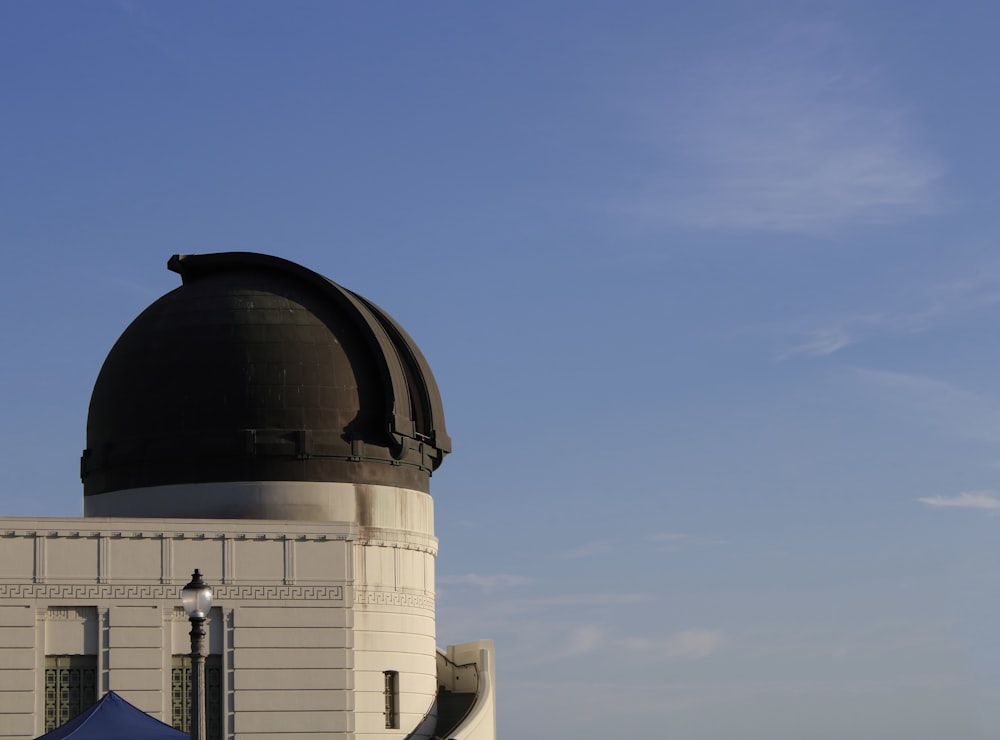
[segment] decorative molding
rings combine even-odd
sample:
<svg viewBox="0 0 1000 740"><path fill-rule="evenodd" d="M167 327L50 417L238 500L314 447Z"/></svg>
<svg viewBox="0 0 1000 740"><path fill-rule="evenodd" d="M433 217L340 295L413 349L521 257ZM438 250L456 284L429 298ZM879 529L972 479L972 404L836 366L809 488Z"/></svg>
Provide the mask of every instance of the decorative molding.
<svg viewBox="0 0 1000 740"><path fill-rule="evenodd" d="M406 550L415 551L437 556L437 545L424 542L411 541L392 537L381 537L370 536L368 537L360 537L355 541L358 545L370 547L388 547L400 550Z"/></svg>
<svg viewBox="0 0 1000 740"><path fill-rule="evenodd" d="M84 622L97 617L96 610L93 606L70 606L66 607L48 607L46 613L45 617L47 621L61 621Z"/></svg>
<svg viewBox="0 0 1000 740"><path fill-rule="evenodd" d="M219 600L297 600L320 601L344 601L344 587L339 585L335 586L271 585L225 585L214 588L215 598Z"/></svg>
<svg viewBox="0 0 1000 740"><path fill-rule="evenodd" d="M108 583L111 577L110 540L107 536L101 535L99 540L98 553L98 583Z"/></svg>
<svg viewBox="0 0 1000 740"><path fill-rule="evenodd" d="M295 554L294 541L291 537L284 540L284 569L283 582L287 585L293 585L295 582Z"/></svg>
<svg viewBox="0 0 1000 740"><path fill-rule="evenodd" d="M46 546L45 548L46 541L45 537L34 537L34 568L33 579L35 583L41 584L45 582L46 569L45 554Z"/></svg>
<svg viewBox="0 0 1000 740"><path fill-rule="evenodd" d="M383 605L422 609L433 612L435 608L435 602L433 597L403 593L396 591L361 589L355 589L355 600L357 604Z"/></svg>
<svg viewBox="0 0 1000 740"><path fill-rule="evenodd" d="M95 539L99 537L107 537L111 539L160 539L189 540L221 540L229 537L240 540L279 540L292 539L298 541L352 541L358 538L352 533L333 532L329 533L272 531L268 532L253 531L245 532L215 531L173 531L151 530L147 531L104 529L15 529L5 528L0 531L0 537L20 539L40 538L59 539ZM79 520L86 523L86 517Z"/></svg>
<svg viewBox="0 0 1000 740"><path fill-rule="evenodd" d="M227 584L233 582L235 575L235 552L234 539L230 536L226 536L223 541L223 566L222 583Z"/></svg>
<svg viewBox="0 0 1000 740"><path fill-rule="evenodd" d="M111 599L160 600L175 600L180 598L181 584L82 584L34 583L30 584L0 584L0 599L74 599L91 601ZM344 587L340 585L331 586L227 584L213 587L216 600L309 601L344 601Z"/></svg>
<svg viewBox="0 0 1000 740"><path fill-rule="evenodd" d="M170 583L172 579L172 551L171 546L172 540L168 537L162 536L161 542L160 582L165 585Z"/></svg>

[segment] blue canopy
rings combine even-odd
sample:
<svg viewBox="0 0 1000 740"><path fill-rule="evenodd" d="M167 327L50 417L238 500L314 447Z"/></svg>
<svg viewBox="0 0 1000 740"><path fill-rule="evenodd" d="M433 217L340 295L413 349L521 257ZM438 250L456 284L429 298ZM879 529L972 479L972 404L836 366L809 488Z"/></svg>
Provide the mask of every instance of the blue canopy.
<svg viewBox="0 0 1000 740"><path fill-rule="evenodd" d="M35 740L182 740L189 738L188 734L175 729L146 714L120 697L114 691L110 691L93 705L63 725Z"/></svg>

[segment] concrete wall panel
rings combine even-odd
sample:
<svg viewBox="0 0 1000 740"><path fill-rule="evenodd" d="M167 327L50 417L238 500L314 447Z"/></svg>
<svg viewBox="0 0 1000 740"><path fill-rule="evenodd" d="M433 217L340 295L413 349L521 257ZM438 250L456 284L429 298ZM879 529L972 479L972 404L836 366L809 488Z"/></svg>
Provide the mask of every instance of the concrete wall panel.
<svg viewBox="0 0 1000 740"><path fill-rule="evenodd" d="M96 571L99 541L97 536L79 537L47 537L45 544L45 576L51 580L71 580L92 579Z"/></svg>
<svg viewBox="0 0 1000 740"><path fill-rule="evenodd" d="M35 636L34 627L20 627L0 626L0 645L8 646L23 645L33 645Z"/></svg>
<svg viewBox="0 0 1000 740"><path fill-rule="evenodd" d="M159 650L162 644L163 636L162 627L156 628L144 627L134 628L120 627L110 631L109 640L109 645L113 652L116 648L153 648Z"/></svg>
<svg viewBox="0 0 1000 740"><path fill-rule="evenodd" d="M349 670L301 669L244 669L234 671L234 690L271 690L279 686L285 690L294 691L306 689L349 689L353 683Z"/></svg>
<svg viewBox="0 0 1000 740"><path fill-rule="evenodd" d="M235 694L235 711L260 711L263 707L270 711L347 711L350 703L347 693L343 691L314 689L293 691L274 689L276 690L265 690L245 691Z"/></svg>
<svg viewBox="0 0 1000 740"><path fill-rule="evenodd" d="M33 609L26 605L24 606L16 605L18 606L0 606L0 626L5 627L33 627L35 623L35 614Z"/></svg>
<svg viewBox="0 0 1000 740"><path fill-rule="evenodd" d="M4 692L12 692L33 691L35 687L34 674L32 670L23 669L19 670L6 670L0 671L0 695Z"/></svg>
<svg viewBox="0 0 1000 740"><path fill-rule="evenodd" d="M344 713L331 711L319 712L269 712L238 712L235 716L235 730L237 734L266 733L281 732L286 738L293 733L338 733L345 724Z"/></svg>
<svg viewBox="0 0 1000 740"><path fill-rule="evenodd" d="M109 623L112 628L129 627L139 627L160 628L163 618L161 610L153 605L144 605L142 606L113 606L109 611Z"/></svg>
<svg viewBox="0 0 1000 740"><path fill-rule="evenodd" d="M372 633L356 630L354 636L355 651L367 651L387 653L417 653L425 656L432 657L436 648L433 636L382 632Z"/></svg>
<svg viewBox="0 0 1000 740"><path fill-rule="evenodd" d="M223 571L223 541L221 537L216 539L194 539L174 540L171 546L172 558L171 571L174 577L182 586L188 582L195 569L199 569L208 583L213 584L219 584Z"/></svg>
<svg viewBox="0 0 1000 740"><path fill-rule="evenodd" d="M127 538L112 537L108 542L109 560L108 577L139 582L155 582L159 580L161 572L161 542L157 539Z"/></svg>
<svg viewBox="0 0 1000 740"><path fill-rule="evenodd" d="M11 647L0 647L0 669L7 670L34 669L35 665L34 647L32 645L21 648Z"/></svg>
<svg viewBox="0 0 1000 740"><path fill-rule="evenodd" d="M35 711L35 694L31 691L4 691L0 696L0 714L30 714Z"/></svg>
<svg viewBox="0 0 1000 740"><path fill-rule="evenodd" d="M253 668L272 668L280 666L286 668L309 668L342 669L349 668L352 661L349 651L345 649L327 648L261 648L257 649L245 649L234 651L233 657L234 669Z"/></svg>
<svg viewBox="0 0 1000 740"><path fill-rule="evenodd" d="M130 669L148 669L155 666L157 670L161 669L163 658L161 651L154 651L148 648L119 648L108 651L107 662L107 668L114 672Z"/></svg>
<svg viewBox="0 0 1000 740"><path fill-rule="evenodd" d="M35 729L34 706L32 701L30 713L25 713L5 712L0 725L0 738L34 738L36 734Z"/></svg>
<svg viewBox="0 0 1000 740"><path fill-rule="evenodd" d="M348 636L345 630L341 629L307 627L302 629L291 626L287 628L239 628L234 631L234 647L239 648L272 648L276 647L301 648L318 648L323 647L344 648L348 647Z"/></svg>
<svg viewBox="0 0 1000 740"><path fill-rule="evenodd" d="M432 615L426 614L416 614L398 609L391 611L376 610L369 606L360 612L356 621L356 627L367 632L410 633L433 635L435 630L435 621Z"/></svg>
<svg viewBox="0 0 1000 740"><path fill-rule="evenodd" d="M346 553L347 543L341 542L313 541L297 541L295 545L295 556L296 580L301 583L313 581L325 582L330 581L347 580L349 576L347 572L347 558Z"/></svg>
<svg viewBox="0 0 1000 740"><path fill-rule="evenodd" d="M130 702L134 703L125 692L133 692L154 691L159 693L162 687L162 669L158 663L155 668L131 669L119 669L111 671L109 675L109 688L119 693ZM160 704L158 699L156 705L158 709Z"/></svg>
<svg viewBox="0 0 1000 740"><path fill-rule="evenodd" d="M320 607L242 607L234 612L234 622L238 628L279 628L300 627L333 628L347 628L350 616L349 610L342 608Z"/></svg>
<svg viewBox="0 0 1000 740"><path fill-rule="evenodd" d="M235 563L234 574L237 579L242 578L251 579L255 582L265 583L269 581L279 582L283 580L285 571L284 552L284 542L276 539L268 540L236 540L233 544L235 555Z"/></svg>

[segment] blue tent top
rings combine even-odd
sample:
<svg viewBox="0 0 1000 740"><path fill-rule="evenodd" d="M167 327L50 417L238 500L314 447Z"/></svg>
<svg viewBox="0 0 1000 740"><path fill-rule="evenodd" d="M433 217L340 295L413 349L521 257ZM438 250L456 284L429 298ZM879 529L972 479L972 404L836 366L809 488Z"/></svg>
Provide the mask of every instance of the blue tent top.
<svg viewBox="0 0 1000 740"><path fill-rule="evenodd" d="M188 734L175 729L143 712L123 699L113 691L109 691L100 700L65 724L36 739L37 740L181 740L189 738Z"/></svg>

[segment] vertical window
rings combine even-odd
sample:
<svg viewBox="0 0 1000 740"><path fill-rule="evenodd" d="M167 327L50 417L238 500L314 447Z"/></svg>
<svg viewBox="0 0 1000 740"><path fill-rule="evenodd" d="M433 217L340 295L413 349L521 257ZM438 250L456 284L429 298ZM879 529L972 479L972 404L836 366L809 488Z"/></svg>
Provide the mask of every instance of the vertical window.
<svg viewBox="0 0 1000 740"><path fill-rule="evenodd" d="M385 723L386 729L398 729L400 726L399 715L399 679L397 671L384 671Z"/></svg>
<svg viewBox="0 0 1000 740"><path fill-rule="evenodd" d="M96 655L58 655L45 657L45 731L57 729L97 701L97 674Z"/></svg>
<svg viewBox="0 0 1000 740"><path fill-rule="evenodd" d="M171 682L172 726L184 732L190 732L191 716L190 712L192 681L191 655L174 655L172 659ZM222 655L206 655L205 666L206 740L221 740L223 736L222 671Z"/></svg>

